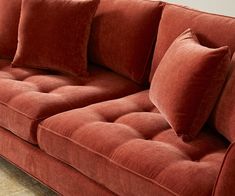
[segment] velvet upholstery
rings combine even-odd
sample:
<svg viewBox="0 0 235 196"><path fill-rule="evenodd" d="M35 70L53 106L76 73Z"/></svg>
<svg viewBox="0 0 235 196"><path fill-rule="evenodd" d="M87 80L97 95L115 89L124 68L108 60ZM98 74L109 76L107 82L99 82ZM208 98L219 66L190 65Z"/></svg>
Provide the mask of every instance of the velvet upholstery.
<svg viewBox="0 0 235 196"><path fill-rule="evenodd" d="M223 135L230 141L233 142L235 141L235 98L234 100L235 94L235 53L234 53L232 58L231 65L231 69L222 93L213 112L210 122L212 125L214 127Z"/></svg>
<svg viewBox="0 0 235 196"><path fill-rule="evenodd" d="M157 31L162 9L165 3L143 0L101 0L93 25L89 48L90 59L96 64L105 65L108 69L91 64L88 68L90 73L89 77L68 76L54 71L26 68L10 68L11 61L0 60L0 155L59 193L66 196L107 196L111 195L136 196L207 196L211 195L220 196L235 195L234 184L235 179L234 160L235 147L226 140L234 141L233 101L234 93L234 70L230 73L227 82L211 118L212 128L204 126L195 139L187 142L182 141L175 133L165 118L150 100L148 90L125 97L125 96L139 91L143 88L128 79L131 79L139 83L145 83L149 73L154 40L158 34L158 38L153 61L152 75L168 48L179 34L190 27L196 32L201 44L211 48L217 48L228 44L233 53L235 49L235 25L234 18L209 14L175 5L167 4L157 35ZM16 12L7 13L12 20L6 21L0 19L0 44L1 42L1 25L8 24L7 29L12 27L7 23L13 21L17 24ZM4 58L11 58L16 48L16 38L13 38L11 50ZM0 0L11 6L11 10L19 10L18 4L9 4L18 0ZM61 0L61 2L76 3L80 0ZM34 3L47 2L49 0L30 0ZM41 57L45 54L42 50L33 60ZM127 77L127 79L113 72L114 71ZM50 0L50 2L57 2L60 0ZM52 57L59 47L55 48ZM67 32L69 28L61 28ZM12 34L8 32L4 36ZM219 133L214 128L218 129Z"/></svg>
<svg viewBox="0 0 235 196"><path fill-rule="evenodd" d="M21 68L11 68L8 61L0 60L0 126L8 129L20 137L28 141L36 144L36 127L40 121L52 115L71 109L85 106L89 104L120 97L139 91L141 88L135 83L104 68L90 65L90 77L69 77L66 75L60 75L56 73L41 70Z"/></svg>
<svg viewBox="0 0 235 196"><path fill-rule="evenodd" d="M225 81L228 71L229 64L231 59L229 48L225 46L217 49L213 49L201 46L195 34L189 29L181 33L167 50L158 67L151 82L150 93L150 99L156 106L178 135L188 140L194 138L199 132L208 118L214 106Z"/></svg>
<svg viewBox="0 0 235 196"><path fill-rule="evenodd" d="M21 6L21 0L1 0L0 3L0 58L4 58L11 59L14 57L17 45L18 24L19 22Z"/></svg>
<svg viewBox="0 0 235 196"><path fill-rule="evenodd" d="M148 79L153 48L155 43L159 21L160 21L163 5L164 4L158 1L134 0L101 0L93 21L89 47L89 59L94 63L103 65L139 83L146 82Z"/></svg>
<svg viewBox="0 0 235 196"><path fill-rule="evenodd" d="M235 161L235 143L232 143L226 153L226 155L224 159L223 164L220 171L214 190L213 195L216 196L228 196L235 195L235 189L234 185L235 179L235 169L234 165Z"/></svg>
<svg viewBox="0 0 235 196"><path fill-rule="evenodd" d="M235 49L235 41L234 37L235 31L235 18L213 14L206 13L201 11L195 10L189 8L171 4L167 4L164 8L159 28L155 50L150 77L150 81L151 80L156 69L165 53L173 41L184 31L189 28L196 32L201 44L208 47L213 48L221 47L226 45L230 47L231 52L234 53Z"/></svg>
<svg viewBox="0 0 235 196"><path fill-rule="evenodd" d="M92 20L100 0L78 0L74 1L66 0L22 0L22 7L19 26L18 43L17 50L12 65L17 66L30 67L55 70L80 76L85 76L87 73L87 48Z"/></svg>
<svg viewBox="0 0 235 196"><path fill-rule="evenodd" d="M149 91L147 90L120 99L108 101L92 105L79 109L68 111L51 117L45 120L39 125L38 136L39 147L47 153L70 165L90 178L106 187L113 192L119 195L130 195L143 196L156 195L206 196L211 194L217 176L228 144L221 136L206 128L202 131L196 139L189 143L185 143L177 136L163 117L157 110L149 99Z"/></svg>
<svg viewBox="0 0 235 196"><path fill-rule="evenodd" d="M39 148L28 143L6 130L0 127L0 154L6 159L21 169L49 187L58 192L62 195L67 196L89 196L87 195L96 196L114 196L114 194L98 183L91 180L76 170L66 164L59 161L48 155L40 150Z"/></svg>

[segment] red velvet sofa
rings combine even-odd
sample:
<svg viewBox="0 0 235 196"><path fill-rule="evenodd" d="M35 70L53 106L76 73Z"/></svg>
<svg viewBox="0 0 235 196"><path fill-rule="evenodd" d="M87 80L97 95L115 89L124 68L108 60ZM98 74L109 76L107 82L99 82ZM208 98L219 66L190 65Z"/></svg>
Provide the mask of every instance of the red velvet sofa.
<svg viewBox="0 0 235 196"><path fill-rule="evenodd" d="M41 11L41 0L35 0L38 6L29 5L30 0L16 0L12 1L6 0L0 6L3 11L0 17L0 155L30 175L60 194L65 195L131 195L148 196L153 195L166 196L171 195L198 196L211 195L220 196L235 195L235 149L234 145L235 133L235 72L233 68L235 58L228 58L235 52L235 18L206 13L181 6L156 1L142 0L101 0L97 3L94 18L91 13L91 28L87 27L85 32L89 32L89 42L83 45L84 54L88 56L88 75L76 75L65 73L53 69L43 69L39 67L17 66L28 58L42 62L48 57L47 48L39 50L39 38L29 39L35 29L27 32L26 26L32 27L28 20L30 15L26 10ZM208 72L202 71L198 74L206 73L200 85L192 90L194 83L190 84L188 94L193 94L195 104L200 97L201 86L206 86L214 91L208 91L209 97L198 115L202 120L195 123L201 128L187 138L185 133L175 133L181 119L172 114L171 108L177 109L176 99L172 100L168 96L176 96L179 104L188 105L186 113L198 109L191 107L194 103L185 101L183 96L178 96L183 89L181 84L175 93L170 94L166 91L174 92L178 82L170 83L174 79L180 80L175 70L187 61L188 47L183 60L165 58L166 54L170 56L181 51L181 47L174 51L172 43L190 42L191 38L193 43L204 45L196 52L208 51L207 57L213 59L219 52L223 52L222 64L228 66L214 73L221 76L219 82L209 74L211 69L215 69L219 57L214 60ZM77 47L59 37L61 48ZM169 72L163 67L163 64L178 64ZM61 32L57 25L53 38L62 32L66 34L67 26ZM184 36L191 35L181 40L175 39L188 28ZM58 1L43 0L53 7ZM62 10L69 9L69 13L77 11L66 5ZM50 45L48 34L43 34L46 43ZM69 22L60 17L60 21L64 26ZM36 26L46 25L37 19ZM191 30L196 34L198 41L190 34ZM184 116L182 121L191 120L191 117ZM56 45L53 49L56 54L60 46ZM193 52L192 65L197 57ZM202 64L206 66L210 60L206 59ZM161 73L153 75L160 67ZM227 46L219 50L206 48L217 48ZM160 85L151 84L160 81ZM154 97L159 88L159 95ZM90 3L93 0L82 0ZM167 104L172 104L165 110ZM54 15L50 15L50 22ZM198 90L194 96L194 89ZM7 14L7 19L2 16ZM165 81L169 85L163 85Z"/></svg>

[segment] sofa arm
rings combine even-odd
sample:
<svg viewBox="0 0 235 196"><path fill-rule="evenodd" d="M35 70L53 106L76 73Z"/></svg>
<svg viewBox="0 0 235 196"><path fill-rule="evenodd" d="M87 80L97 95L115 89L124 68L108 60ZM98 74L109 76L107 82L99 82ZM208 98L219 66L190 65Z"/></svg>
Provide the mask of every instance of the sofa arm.
<svg viewBox="0 0 235 196"><path fill-rule="evenodd" d="M233 142L229 147L224 158L216 183L214 187L213 196L228 196L235 195L235 142Z"/></svg>

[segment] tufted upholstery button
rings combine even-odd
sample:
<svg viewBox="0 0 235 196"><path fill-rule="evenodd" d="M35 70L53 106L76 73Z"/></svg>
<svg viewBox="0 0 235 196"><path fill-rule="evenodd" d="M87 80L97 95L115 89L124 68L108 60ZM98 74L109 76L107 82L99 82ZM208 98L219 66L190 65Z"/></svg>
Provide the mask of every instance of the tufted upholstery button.
<svg viewBox="0 0 235 196"><path fill-rule="evenodd" d="M65 161L95 181L104 185L114 192L119 195L134 195L141 190L149 195L154 195L162 190L166 191L170 189L177 194L185 196L192 195L210 195L214 184L228 144L221 136L208 129L204 128L196 139L187 143L177 136L163 117L149 100L148 90L122 98L95 104L86 107L65 112L51 117L45 120L39 125L38 134L39 147L49 154L61 160Z"/></svg>
<svg viewBox="0 0 235 196"><path fill-rule="evenodd" d="M0 111L0 126L4 127L20 137L32 143L37 143L36 132L38 123L44 119L58 113L66 111L71 109L85 106L89 104L120 97L139 91L141 88L135 83L104 68L90 65L90 77L76 77L64 75L43 70L20 68L11 68L9 61L4 60L0 60Z"/></svg>

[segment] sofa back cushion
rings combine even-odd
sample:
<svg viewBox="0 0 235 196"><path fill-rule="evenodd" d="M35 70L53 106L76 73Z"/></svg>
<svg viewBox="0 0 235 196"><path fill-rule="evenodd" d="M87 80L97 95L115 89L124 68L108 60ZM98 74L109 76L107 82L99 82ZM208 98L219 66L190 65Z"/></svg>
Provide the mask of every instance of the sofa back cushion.
<svg viewBox="0 0 235 196"><path fill-rule="evenodd" d="M222 93L213 112L210 121L210 125L211 123L213 127L230 141L233 142L235 141L235 53L234 53L232 58L231 65L231 69Z"/></svg>
<svg viewBox="0 0 235 196"><path fill-rule="evenodd" d="M21 0L1 0L0 3L0 58L4 58L11 59L13 58L16 50L17 44L18 23L19 23L21 4Z"/></svg>
<svg viewBox="0 0 235 196"><path fill-rule="evenodd" d="M177 5L167 4L164 8L161 21L159 27L158 35L153 60L150 78L151 81L153 75L163 56L171 44L177 36L190 27L196 33L199 40L201 44L211 48L215 48L220 47L225 45L229 46L232 53L235 51L235 18L217 15L215 14L210 14L180 6Z"/></svg>
<svg viewBox="0 0 235 196"><path fill-rule="evenodd" d="M148 80L148 76L150 71L151 62L150 62L157 34L157 30L160 19L163 6L163 3L157 1L141 0L101 0L94 19L90 37L89 52L89 58L91 62L108 67L114 71L127 77L139 83L142 83Z"/></svg>

